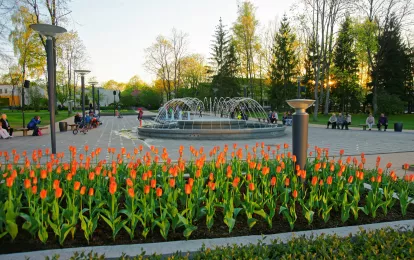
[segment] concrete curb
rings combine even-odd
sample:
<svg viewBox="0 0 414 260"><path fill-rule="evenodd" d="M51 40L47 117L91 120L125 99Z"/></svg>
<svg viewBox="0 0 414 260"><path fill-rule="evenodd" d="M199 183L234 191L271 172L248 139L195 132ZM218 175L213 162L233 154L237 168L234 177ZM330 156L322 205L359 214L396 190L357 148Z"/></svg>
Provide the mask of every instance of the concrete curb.
<svg viewBox="0 0 414 260"><path fill-rule="evenodd" d="M396 228L405 228L410 229L414 228L414 220L405 220L401 221L389 222L355 226L351 226L327 229L323 229L306 231L285 233L269 235L257 235L225 238L207 239L153 243L128 245L103 246L75 248L59 249L0 255L0 259L21 260L30 258L32 260L43 260L47 257L51 257L54 255L59 255L61 259L69 259L76 252L85 252L86 254L92 251L100 255L104 254L106 259L115 259L121 256L123 253L129 256L133 256L140 255L144 250L146 255L158 254L166 256L170 255L179 251L185 253L190 253L197 252L204 244L206 248L214 248L218 246L224 246L236 244L241 245L256 244L260 241L267 245L276 239L281 242L285 243L294 237L303 236L307 237L324 235L331 235L335 234L340 237L345 237L356 234L362 228L368 231L375 230L387 227Z"/></svg>

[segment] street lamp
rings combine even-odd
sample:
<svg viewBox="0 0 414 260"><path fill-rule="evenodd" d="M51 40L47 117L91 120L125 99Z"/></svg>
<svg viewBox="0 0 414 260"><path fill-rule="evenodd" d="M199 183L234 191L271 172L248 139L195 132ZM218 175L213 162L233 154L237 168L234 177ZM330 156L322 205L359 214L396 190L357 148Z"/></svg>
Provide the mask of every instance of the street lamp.
<svg viewBox="0 0 414 260"><path fill-rule="evenodd" d="M113 101L114 107L114 118L116 115L116 107L115 100L116 92L114 89L113 93L114 97L114 103Z"/></svg>
<svg viewBox="0 0 414 260"><path fill-rule="evenodd" d="M56 154L56 139L55 118L56 106L55 99L56 101L55 82L55 69L53 46L53 40L58 34L65 33L67 30L64 28L58 26L46 24L31 24L30 28L36 31L40 34L46 37L46 47L47 59L48 81L49 108L50 114L50 124L51 138L52 154Z"/></svg>
<svg viewBox="0 0 414 260"><path fill-rule="evenodd" d="M98 90L97 94L98 98L97 103L99 116L100 118L100 88L101 87L97 86L97 92Z"/></svg>
<svg viewBox="0 0 414 260"><path fill-rule="evenodd" d="M82 112L83 124L85 121L85 87L84 76L91 72L88 70L75 70L75 72L80 74L81 76L81 87L82 105Z"/></svg>
<svg viewBox="0 0 414 260"><path fill-rule="evenodd" d="M93 112L95 115L95 93L94 95L95 85L96 85L99 83L95 81L88 82L90 83L88 84L92 85L92 98ZM98 101L99 99L99 93L98 95Z"/></svg>
<svg viewBox="0 0 414 260"><path fill-rule="evenodd" d="M301 93L300 86L301 76L298 76L297 79L298 84L298 88L297 92L298 90L297 97L299 100L301 97Z"/></svg>

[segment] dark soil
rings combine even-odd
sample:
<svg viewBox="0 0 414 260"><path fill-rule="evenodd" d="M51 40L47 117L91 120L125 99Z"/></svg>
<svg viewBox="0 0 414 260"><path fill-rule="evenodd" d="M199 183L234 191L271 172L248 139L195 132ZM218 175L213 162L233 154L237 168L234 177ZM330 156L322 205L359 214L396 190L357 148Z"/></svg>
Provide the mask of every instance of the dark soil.
<svg viewBox="0 0 414 260"><path fill-rule="evenodd" d="M140 234L142 230L138 229L135 239L131 241L128 234L125 230L121 230L118 234L115 243L112 239L110 229L104 221L100 220L98 227L93 236L93 238L88 245L79 224L74 238L69 234L64 243L64 247L60 246L53 232L49 232L49 239L47 244L42 244L37 238L33 238L29 233L22 229L19 229L19 233L16 239L12 242L9 237L5 237L0 240L0 254L64 248L91 246L130 244L161 242L165 241L161 236L157 227L153 233L149 233L146 240ZM211 230L208 230L204 219L198 223L192 223L199 228L191 234L191 240L242 236L251 235L259 235L283 233L291 231L287 220L283 219L281 215L276 214L273 220L273 226L271 229L268 225L260 216L254 216L258 220L255 226L250 230L247 225L247 217L243 214L239 214L234 228L231 234L228 233L228 227L221 221L223 217L221 212L216 211L217 216ZM406 217L402 216L398 200L386 216L380 207L377 211L377 215L375 219L370 216L365 215L362 211L359 211L359 216L356 221L351 213L348 221L342 224L340 212L331 211L330 220L326 223L315 213L313 224L309 225L306 219L302 216L301 207L297 206L297 212L298 218L295 224L293 231L300 231L330 228L359 225L403 220L414 219L414 205L410 203ZM168 241L185 240L182 227L174 233L170 230ZM20 228L22 223L18 223Z"/></svg>

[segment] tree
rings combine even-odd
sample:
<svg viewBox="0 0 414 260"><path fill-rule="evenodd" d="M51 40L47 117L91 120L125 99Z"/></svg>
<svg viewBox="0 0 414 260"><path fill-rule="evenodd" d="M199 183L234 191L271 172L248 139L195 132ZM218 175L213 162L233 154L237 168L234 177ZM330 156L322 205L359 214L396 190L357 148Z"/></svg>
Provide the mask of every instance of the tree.
<svg viewBox="0 0 414 260"><path fill-rule="evenodd" d="M173 57L172 45L170 41L163 36L161 35L156 38L155 42L149 47L145 49L146 56L144 66L146 70L156 75L162 82L163 90L167 96L167 100L171 100L171 94L174 83L174 79L173 74L174 74Z"/></svg>
<svg viewBox="0 0 414 260"><path fill-rule="evenodd" d="M123 91L125 87L125 84L123 83L117 82L114 80L111 80L107 81L102 84L102 88L106 89L119 91Z"/></svg>
<svg viewBox="0 0 414 260"><path fill-rule="evenodd" d="M272 83L270 95L272 100L276 105L277 109L285 108L286 100L292 98L295 94L293 80L294 82L294 76L297 75L297 67L298 63L297 54L297 45L295 36L292 32L287 18L285 15L281 22L279 30L275 37L272 50L273 54L273 61L271 65L270 77Z"/></svg>
<svg viewBox="0 0 414 260"><path fill-rule="evenodd" d="M238 8L238 17L233 27L234 36L237 49L239 51L241 63L243 67L243 72L244 72L250 88L250 95L253 99L253 92L254 94L253 85L253 81L255 69L254 66L254 47L258 41L258 36L257 38L256 31L258 26L258 22L255 16L255 8L251 2L245 0Z"/></svg>
<svg viewBox="0 0 414 260"><path fill-rule="evenodd" d="M43 53L42 46L36 34L29 26L34 17L25 6L21 6L12 16L13 29L10 34L9 39L13 45L14 53L17 57L18 64L20 68L21 78L21 83L22 88L27 75L32 77L39 76L44 72L44 67L46 63L45 57Z"/></svg>
<svg viewBox="0 0 414 260"><path fill-rule="evenodd" d="M36 112L40 110L41 100L43 97L40 91L40 87L36 85L33 84L29 89L29 92L28 90L30 104Z"/></svg>
<svg viewBox="0 0 414 260"><path fill-rule="evenodd" d="M177 31L174 27L172 30L172 35L170 39L171 44L172 48L173 64L172 63L173 69L173 82L175 95L177 95L181 82L182 70L182 58L186 55L187 51L188 40L188 34L185 33L181 31Z"/></svg>
<svg viewBox="0 0 414 260"><path fill-rule="evenodd" d="M192 54L183 58L181 62L182 70L182 76L183 86L192 90L194 96L196 96L198 91L197 87L206 77L206 69L204 65L204 57L200 54Z"/></svg>
<svg viewBox="0 0 414 260"><path fill-rule="evenodd" d="M412 77L412 72L406 71L406 67L410 62L408 54L407 56L406 48L400 36L400 26L395 15L392 15L389 22L384 29L378 40L379 46L376 69L373 72L373 78L377 78L377 87L380 94L384 91L388 94L392 94L397 96L404 101L406 92L406 80Z"/></svg>
<svg viewBox="0 0 414 260"><path fill-rule="evenodd" d="M336 88L331 91L336 94L339 98L340 102L340 107L341 111L348 111L348 105L351 97L358 97L359 87L357 83L358 79L357 74L358 66L356 57L357 55L355 49L355 42L354 38L352 34L351 24L351 20L348 15L345 20L342 24L339 33L334 54L334 63L335 67L334 72L336 82Z"/></svg>
<svg viewBox="0 0 414 260"><path fill-rule="evenodd" d="M211 53L211 58L210 58L213 69L214 75L220 75L222 71L222 68L225 62L225 54L226 56L229 41L228 37L227 32L225 29L225 27L222 22L222 20L220 17L219 23L216 27L214 38L212 42Z"/></svg>

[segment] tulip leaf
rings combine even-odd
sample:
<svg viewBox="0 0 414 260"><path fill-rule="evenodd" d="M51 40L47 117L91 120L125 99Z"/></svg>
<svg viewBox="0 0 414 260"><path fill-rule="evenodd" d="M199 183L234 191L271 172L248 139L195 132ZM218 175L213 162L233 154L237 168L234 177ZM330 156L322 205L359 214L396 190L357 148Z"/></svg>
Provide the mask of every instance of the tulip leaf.
<svg viewBox="0 0 414 260"><path fill-rule="evenodd" d="M224 220L224 222L229 228L229 233L231 233L234 227L235 223L235 219L233 218L226 217Z"/></svg>
<svg viewBox="0 0 414 260"><path fill-rule="evenodd" d="M242 208L235 208L233 213L233 217L236 218L237 218L238 214L244 209Z"/></svg>
<svg viewBox="0 0 414 260"><path fill-rule="evenodd" d="M183 233L184 236L188 239L190 237L191 233L197 229L197 227L192 225L188 225L190 226L187 226Z"/></svg>
<svg viewBox="0 0 414 260"><path fill-rule="evenodd" d="M9 233L12 238L12 240L14 240L18 233L18 227L16 223L12 221L8 220L6 220L6 231Z"/></svg>
<svg viewBox="0 0 414 260"><path fill-rule="evenodd" d="M248 222L247 220L249 228L251 228L256 224L257 220L258 219L252 218L248 218Z"/></svg>

